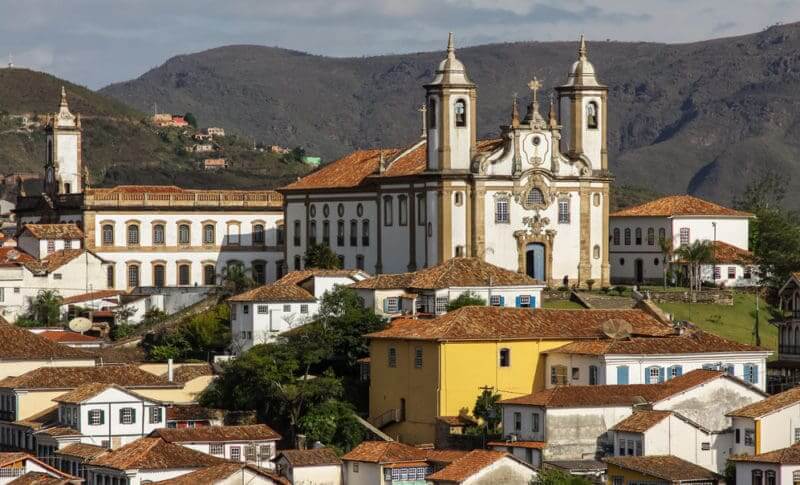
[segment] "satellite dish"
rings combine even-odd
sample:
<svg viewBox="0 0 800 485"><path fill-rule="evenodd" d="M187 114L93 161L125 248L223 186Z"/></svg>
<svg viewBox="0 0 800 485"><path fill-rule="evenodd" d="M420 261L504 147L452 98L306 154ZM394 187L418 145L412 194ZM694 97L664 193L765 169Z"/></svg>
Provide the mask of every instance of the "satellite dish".
<svg viewBox="0 0 800 485"><path fill-rule="evenodd" d="M68 326L73 332L82 333L92 328L92 322L88 318L82 317L77 317L69 321Z"/></svg>
<svg viewBox="0 0 800 485"><path fill-rule="evenodd" d="M632 325L627 321L619 319L611 319L603 323L602 328L604 334L608 337L615 340L630 338L632 331Z"/></svg>

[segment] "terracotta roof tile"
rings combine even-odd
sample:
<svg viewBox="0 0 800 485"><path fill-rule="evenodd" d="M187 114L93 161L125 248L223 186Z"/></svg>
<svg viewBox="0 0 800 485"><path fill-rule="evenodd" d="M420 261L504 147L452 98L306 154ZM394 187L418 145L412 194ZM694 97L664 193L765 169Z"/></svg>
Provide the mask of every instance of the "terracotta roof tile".
<svg viewBox="0 0 800 485"><path fill-rule="evenodd" d="M139 469L146 470L176 468L197 468L217 465L225 462L225 460L179 445L166 442L160 438L154 437L144 437L114 450L110 450L106 453L98 456L89 461L88 465L94 467L101 467L119 470Z"/></svg>
<svg viewBox="0 0 800 485"><path fill-rule="evenodd" d="M78 436L82 436L81 432L73 428L65 426L55 426L57 427L46 428L38 431L37 434L42 434L55 437Z"/></svg>
<svg viewBox="0 0 800 485"><path fill-rule="evenodd" d="M173 371L173 382L181 383L182 384L193 380L200 377L215 375L213 367L210 364L205 363L201 364L182 364ZM167 372L161 376L167 379Z"/></svg>
<svg viewBox="0 0 800 485"><path fill-rule="evenodd" d="M28 232L34 237L38 239L67 240L83 239L84 235L81 229L76 224L26 224L22 230Z"/></svg>
<svg viewBox="0 0 800 485"><path fill-rule="evenodd" d="M587 310L534 309L467 306L434 319L395 319L387 329L366 335L370 338L429 340L487 340L510 339L559 339L563 340L587 338L595 339L604 338L603 324L611 319L624 320L632 325L634 335L662 336L674 333L673 327L662 323L644 311L634 309L618 310L597 309Z"/></svg>
<svg viewBox="0 0 800 485"><path fill-rule="evenodd" d="M254 425L226 426L215 426L188 428L162 428L154 431L149 435L152 437L159 437L165 441L171 443L194 442L228 442L243 441L266 440L277 440L282 439L280 435L268 426L264 424L258 424Z"/></svg>
<svg viewBox="0 0 800 485"><path fill-rule="evenodd" d="M44 427L58 424L59 414L57 405L54 405L38 413L23 419L15 421L14 424L16 424L29 427L34 430L38 430Z"/></svg>
<svg viewBox="0 0 800 485"><path fill-rule="evenodd" d="M314 296L306 290L296 285L272 283L267 285L262 286L231 297L228 301L237 302L316 302Z"/></svg>
<svg viewBox="0 0 800 485"><path fill-rule="evenodd" d="M769 351L762 348L732 341L698 329L687 330L683 335L657 336L651 337L635 337L617 340L607 339L580 341L573 342L547 352L587 355L656 354L682 354L716 352L750 352Z"/></svg>
<svg viewBox="0 0 800 485"><path fill-rule="evenodd" d="M125 294L125 291L115 290L100 290L62 298L62 304L72 304L85 302L100 299L110 298Z"/></svg>
<svg viewBox="0 0 800 485"><path fill-rule="evenodd" d="M9 465L20 461L34 458L33 456L25 452L0 452L0 467L5 467Z"/></svg>
<svg viewBox="0 0 800 485"><path fill-rule="evenodd" d="M155 482L158 485L209 485L225 483L230 483L228 480L235 474L239 474L244 467L254 473L270 480L268 483L284 485L291 485L290 481L272 471L249 464L237 463L223 463L216 465L203 468L171 479Z"/></svg>
<svg viewBox="0 0 800 485"><path fill-rule="evenodd" d="M646 431L670 416L673 412L669 411L643 410L635 412L609 429L613 431L624 432L641 433Z"/></svg>
<svg viewBox="0 0 800 485"><path fill-rule="evenodd" d="M77 343L83 343L98 342L101 340L95 337L70 331L55 331L47 330L38 333L38 335L49 340L54 342Z"/></svg>
<svg viewBox="0 0 800 485"><path fill-rule="evenodd" d="M317 449L295 450L283 450L279 452L278 457L283 456L291 464L296 467L300 466L314 466L341 465L342 462L333 450L329 448L321 448Z"/></svg>
<svg viewBox="0 0 800 485"><path fill-rule="evenodd" d="M95 445L82 443L73 443L54 452L57 454L80 458L87 460L98 456L108 451L107 448Z"/></svg>
<svg viewBox="0 0 800 485"><path fill-rule="evenodd" d="M662 217L685 216L715 216L738 217L752 217L753 214L728 208L690 195L672 195L620 210L610 214L610 217Z"/></svg>
<svg viewBox="0 0 800 485"><path fill-rule="evenodd" d="M727 243L722 241L715 241L712 243L714 256L713 257L714 262L718 264L752 264L754 260L752 252Z"/></svg>
<svg viewBox="0 0 800 485"><path fill-rule="evenodd" d="M359 275L364 275L368 276L364 271L360 270L334 269L305 269L307 270L291 271L275 282L277 284L281 284L298 285L303 282L312 277L349 277L353 278Z"/></svg>
<svg viewBox="0 0 800 485"><path fill-rule="evenodd" d="M419 449L399 442L373 441L364 441L342 457L342 460L368 462L386 464L402 462L410 462L425 461L427 455L426 450Z"/></svg>
<svg viewBox="0 0 800 485"><path fill-rule="evenodd" d="M80 483L83 481L76 478L69 478L62 476L53 476L47 473L41 472L29 472L9 482L8 485L66 485Z"/></svg>
<svg viewBox="0 0 800 485"><path fill-rule="evenodd" d="M447 424L451 426L467 426L477 424L475 420L469 416L457 415L459 416L438 416L437 420L443 423Z"/></svg>
<svg viewBox="0 0 800 485"><path fill-rule="evenodd" d="M734 456L729 459L735 461L765 463L773 463L785 465L800 465L800 442L789 447L776 450L756 455L746 455Z"/></svg>
<svg viewBox="0 0 800 485"><path fill-rule="evenodd" d="M452 462L462 457L468 453L468 451L461 450L441 449L426 449L426 461L440 464Z"/></svg>
<svg viewBox="0 0 800 485"><path fill-rule="evenodd" d="M379 275L354 283L350 288L373 289L439 289L451 287L466 287L489 286L520 286L543 285L543 283L526 275L490 264L478 258L457 257L449 259L441 264L414 272L408 273Z"/></svg>
<svg viewBox="0 0 800 485"><path fill-rule="evenodd" d="M132 391L113 383L105 383L93 382L78 386L73 390L59 396L53 399L54 402L72 404L79 404L98 395L108 389L113 388L140 399L149 402L158 402L157 400L142 396Z"/></svg>
<svg viewBox="0 0 800 485"><path fill-rule="evenodd" d="M224 416L224 411L219 409L204 407L197 404L191 404L185 405L175 404L167 407L166 413L168 421L195 421L218 420L222 420Z"/></svg>
<svg viewBox="0 0 800 485"><path fill-rule="evenodd" d="M510 456L506 453L502 452L485 450L473 450L462 457L454 461L442 469L426 477L427 481L442 481L459 483L479 472L497 461Z"/></svg>
<svg viewBox="0 0 800 485"><path fill-rule="evenodd" d="M81 350L58 344L38 335L34 334L26 329L9 324L0 317L0 359L5 361L14 360L72 360L77 359L94 360L93 356Z"/></svg>
<svg viewBox="0 0 800 485"><path fill-rule="evenodd" d="M676 457L670 455L656 456L637 456L609 457L604 459L607 464L615 465L622 468L638 472L656 478L670 480L674 482L680 480L710 480L719 479L720 476L703 467Z"/></svg>
<svg viewBox="0 0 800 485"><path fill-rule="evenodd" d="M82 481L51 466L37 458L25 452L4 452L0 454L0 468L14 467L17 462L31 462L36 464L40 468L45 470L50 474L54 476L71 480L67 482L54 482L57 483L79 483ZM23 483L27 484L36 483L50 483L48 482L25 481L19 482L17 481L30 475L29 473L19 478L7 483ZM42 478L35 475L33 478Z"/></svg>
<svg viewBox="0 0 800 485"><path fill-rule="evenodd" d="M500 404L516 404L549 407L581 407L604 406L629 406L640 404L656 402L687 390L720 377L727 377L723 372L698 369L665 382L657 384L561 386L537 392L524 396L502 400Z"/></svg>
<svg viewBox="0 0 800 485"><path fill-rule="evenodd" d="M729 412L726 416L752 418L759 418L792 405L800 404L800 387L796 387L771 396L765 399L748 405Z"/></svg>
<svg viewBox="0 0 800 485"><path fill-rule="evenodd" d="M547 443L543 441L491 441L487 443L487 446L506 447L536 449L542 450L546 447Z"/></svg>
<svg viewBox="0 0 800 485"><path fill-rule="evenodd" d="M42 367L28 372L17 377L9 377L0 381L0 387L5 387L17 389L73 389L85 384L96 383L101 384L105 383L116 384L123 387L142 387L146 388L155 387L181 387L176 384L170 383L164 378L145 371L134 365L105 365L107 366L84 367ZM60 346L68 349L70 347Z"/></svg>

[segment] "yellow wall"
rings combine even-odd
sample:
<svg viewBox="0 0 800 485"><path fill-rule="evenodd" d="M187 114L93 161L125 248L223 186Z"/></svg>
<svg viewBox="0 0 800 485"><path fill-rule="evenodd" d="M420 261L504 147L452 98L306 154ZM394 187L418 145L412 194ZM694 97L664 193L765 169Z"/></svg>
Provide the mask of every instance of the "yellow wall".
<svg viewBox="0 0 800 485"><path fill-rule="evenodd" d="M492 387L505 398L518 397L544 388L546 379L543 352L567 344L567 340L554 341L458 342L441 343L426 341L377 339L370 342L371 369L370 418L375 418L392 409L400 408L401 398L406 400L406 421L385 427L384 432L406 443L429 443L434 442L437 416L458 416L464 409L470 414L482 387ZM504 347L511 349L511 366L506 368L499 367L499 350ZM414 368L414 352L416 348L423 348L423 369ZM388 350L391 346L397 349L397 368L388 367Z"/></svg>
<svg viewBox="0 0 800 485"><path fill-rule="evenodd" d="M649 480L658 482L667 483L660 479L631 470L621 468L612 464L608 464L607 479L607 485L613 485L613 479L616 477L624 477L623 485L627 485L632 481Z"/></svg>
<svg viewBox="0 0 800 485"><path fill-rule="evenodd" d="M146 397L165 402L180 403L189 403L196 402L201 391L203 391L214 378L214 376L201 376L186 383L183 388L163 388L135 389L136 392Z"/></svg>
<svg viewBox="0 0 800 485"><path fill-rule="evenodd" d="M17 415L19 420L28 418L57 404L51 400L66 393L68 391L60 390L58 391L29 391L27 392L21 391L18 397L18 411Z"/></svg>

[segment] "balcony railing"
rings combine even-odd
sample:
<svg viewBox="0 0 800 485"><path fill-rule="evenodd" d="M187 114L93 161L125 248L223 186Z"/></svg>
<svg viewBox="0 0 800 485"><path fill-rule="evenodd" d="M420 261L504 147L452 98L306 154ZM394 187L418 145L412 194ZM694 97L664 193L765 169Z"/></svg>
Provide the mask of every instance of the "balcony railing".
<svg viewBox="0 0 800 485"><path fill-rule="evenodd" d="M149 206L168 207L270 207L281 208L283 202L282 195L274 191L200 191L182 190L171 192L145 191L137 192L113 192L104 193L99 191L95 193L88 193L85 198L86 207L145 207Z"/></svg>

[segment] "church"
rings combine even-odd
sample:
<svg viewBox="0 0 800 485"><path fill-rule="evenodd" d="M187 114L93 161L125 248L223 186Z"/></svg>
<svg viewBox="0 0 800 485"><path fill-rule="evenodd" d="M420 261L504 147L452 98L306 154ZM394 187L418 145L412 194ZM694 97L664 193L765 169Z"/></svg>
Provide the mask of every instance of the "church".
<svg viewBox="0 0 800 485"><path fill-rule="evenodd" d="M608 228L610 176L607 157L607 87L598 81L583 38L579 42L578 55L563 85L556 87L556 104L551 99L546 116L542 115L539 99L541 84L535 77L529 84L532 99L523 118L514 99L509 125L501 126L498 139L477 140L477 87L470 79L465 66L456 56L451 33L445 59L441 61L433 79L426 85L422 137L409 147L360 150L347 155L282 188L286 233L285 260L290 269L303 269L303 256L310 244L326 244L337 254L345 267L362 269L372 273L402 273L436 265L452 257L469 256L534 277L552 286L568 284L604 286L609 285Z"/></svg>

